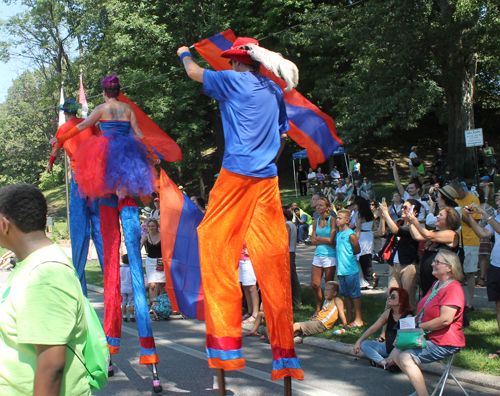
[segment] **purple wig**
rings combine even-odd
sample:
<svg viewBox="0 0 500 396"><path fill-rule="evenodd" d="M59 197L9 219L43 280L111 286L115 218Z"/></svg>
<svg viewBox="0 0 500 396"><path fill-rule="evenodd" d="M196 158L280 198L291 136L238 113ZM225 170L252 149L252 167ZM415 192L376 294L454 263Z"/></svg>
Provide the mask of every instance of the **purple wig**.
<svg viewBox="0 0 500 396"><path fill-rule="evenodd" d="M117 98L120 92L120 82L118 76L114 74L113 74L106 77L102 80L102 87L106 94L108 98Z"/></svg>

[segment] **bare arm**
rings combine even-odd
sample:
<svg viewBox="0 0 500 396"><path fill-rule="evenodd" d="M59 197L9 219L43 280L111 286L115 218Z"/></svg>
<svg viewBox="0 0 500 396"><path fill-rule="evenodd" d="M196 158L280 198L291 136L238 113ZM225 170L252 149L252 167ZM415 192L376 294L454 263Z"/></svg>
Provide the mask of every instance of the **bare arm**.
<svg viewBox="0 0 500 396"><path fill-rule="evenodd" d="M358 239L355 234L351 234L350 237L350 242L353 248L353 253L356 255L360 253L360 248L359 244Z"/></svg>
<svg viewBox="0 0 500 396"><path fill-rule="evenodd" d="M359 354L361 350L360 346L361 342L365 340L375 333L387 323L390 312L390 309L387 309L372 326L365 331L362 335L356 342L353 349L355 354Z"/></svg>
<svg viewBox="0 0 500 396"><path fill-rule="evenodd" d="M440 306L440 316L424 323L420 323L419 327L427 331L434 331L442 329L445 327L450 325L453 321L457 311L459 307L453 306Z"/></svg>
<svg viewBox="0 0 500 396"><path fill-rule="evenodd" d="M479 238L488 238L492 236L492 233L488 230L479 226L479 224L475 221L470 221L470 226ZM500 224L495 220L495 216L488 222L495 232L500 232ZM487 220L490 216L486 211L476 204L471 204L471 207L476 208L478 212L482 214ZM470 219L472 215L470 211L464 210L466 215L462 217L462 221L466 218Z"/></svg>
<svg viewBox="0 0 500 396"><path fill-rule="evenodd" d="M394 160L393 165L393 173L396 186L402 198L404 195L405 191L402 185L401 184L399 176L397 169L397 165L396 164Z"/></svg>
<svg viewBox="0 0 500 396"><path fill-rule="evenodd" d="M136 136L140 139L144 137L144 136L138 125L137 119L134 111L131 109L130 119L131 127L132 130Z"/></svg>
<svg viewBox="0 0 500 396"><path fill-rule="evenodd" d="M392 219L389 213L388 209L387 204L381 204L380 207L383 218L389 227L391 232L395 235L397 235L399 228L395 222ZM384 226L384 233L385 235L385 224ZM383 236L383 235L380 235L380 230L378 235Z"/></svg>
<svg viewBox="0 0 500 396"><path fill-rule="evenodd" d="M193 59L192 57L186 56L182 60L186 71L189 77L194 80L198 82L203 83L203 76L205 69L200 67ZM182 46L177 51L177 55L179 56L183 53L188 52L190 53L188 46Z"/></svg>
<svg viewBox="0 0 500 396"><path fill-rule="evenodd" d="M280 147L278 153L276 157L275 163L277 164L277 163L282 152L286 143L287 134L285 133L280 135Z"/></svg>
<svg viewBox="0 0 500 396"><path fill-rule="evenodd" d="M140 250L142 250L142 249L146 243L147 239L147 235L145 235L141 237L141 241Z"/></svg>
<svg viewBox="0 0 500 396"><path fill-rule="evenodd" d="M345 329L347 326L347 321L345 315L344 308L344 304L342 299L338 297L335 298L335 303L337 307L339 315L339 317Z"/></svg>
<svg viewBox="0 0 500 396"><path fill-rule="evenodd" d="M37 356L37 361L34 379L33 396L58 396L60 392L64 370L66 362L66 345L34 345Z"/></svg>
<svg viewBox="0 0 500 396"><path fill-rule="evenodd" d="M355 232L358 239L360 238L361 230L361 219L358 213L356 216L355 222L356 226Z"/></svg>

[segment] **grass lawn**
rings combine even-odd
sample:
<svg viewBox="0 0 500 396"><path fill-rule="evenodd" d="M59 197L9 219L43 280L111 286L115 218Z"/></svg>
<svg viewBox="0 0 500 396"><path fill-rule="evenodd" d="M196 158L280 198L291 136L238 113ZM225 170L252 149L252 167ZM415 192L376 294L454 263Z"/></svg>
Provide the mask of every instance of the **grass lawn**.
<svg viewBox="0 0 500 396"><path fill-rule="evenodd" d="M466 369L500 376L500 359L487 359L488 354L500 349L500 340L496 318L496 311L485 309L480 309L469 314L470 326L464 329L467 345L461 353L454 359L454 365ZM350 344L354 344L357 340L379 317L383 313L385 306L385 300L377 296L362 295L363 313L363 320L366 327L359 329L349 329L343 334L334 336L333 331L344 328L338 325L334 326L331 330L315 335L315 337L344 342ZM302 306L294 308L294 321L299 322L308 320L315 311L315 304L312 288L302 288ZM374 339L378 337L378 333L369 339Z"/></svg>
<svg viewBox="0 0 500 396"><path fill-rule="evenodd" d="M85 272L86 280L87 284L91 284L97 286L103 287L103 276L102 274L100 265L98 260L93 260L89 262L88 261L85 267Z"/></svg>

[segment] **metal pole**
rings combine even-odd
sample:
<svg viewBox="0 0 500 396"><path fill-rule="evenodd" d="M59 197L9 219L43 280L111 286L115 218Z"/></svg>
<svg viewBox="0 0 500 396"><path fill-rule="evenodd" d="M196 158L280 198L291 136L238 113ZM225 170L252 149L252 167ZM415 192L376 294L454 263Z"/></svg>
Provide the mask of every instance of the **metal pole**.
<svg viewBox="0 0 500 396"><path fill-rule="evenodd" d="M294 159L292 159L293 165L294 179L294 183L295 187L296 197L298 196L297 193L297 182L296 178L295 163Z"/></svg>
<svg viewBox="0 0 500 396"><path fill-rule="evenodd" d="M476 184L479 188L479 169L477 153L477 146L474 146L474 154L476 169L476 178L475 176L476 182Z"/></svg>
<svg viewBox="0 0 500 396"><path fill-rule="evenodd" d="M225 374L223 369L217 369L218 387L219 393L218 391L219 396L224 396L226 395L225 382Z"/></svg>
<svg viewBox="0 0 500 396"><path fill-rule="evenodd" d="M284 378L284 396L292 396L292 387L291 378L292 377L288 376Z"/></svg>
<svg viewBox="0 0 500 396"><path fill-rule="evenodd" d="M69 192L69 188L68 181L69 183L68 170L68 157L65 153L64 157L65 173L65 184L66 196L67 216L67 222L69 239L71 239L70 228L70 207Z"/></svg>

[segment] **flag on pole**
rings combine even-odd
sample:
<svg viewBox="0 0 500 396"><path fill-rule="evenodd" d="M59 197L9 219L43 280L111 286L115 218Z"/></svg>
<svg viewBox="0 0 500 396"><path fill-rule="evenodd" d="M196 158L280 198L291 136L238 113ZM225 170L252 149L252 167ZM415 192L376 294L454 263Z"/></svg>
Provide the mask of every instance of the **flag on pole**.
<svg viewBox="0 0 500 396"><path fill-rule="evenodd" d="M64 111L60 109L59 112L59 127L63 125L66 121L64 113ZM60 104L61 106L64 105L65 100L64 97L64 91L63 86L64 82L61 82L60 99Z"/></svg>
<svg viewBox="0 0 500 396"><path fill-rule="evenodd" d="M88 106L85 93L84 90L82 78L82 71L80 71L80 80L79 99L79 103L82 105L81 110L82 118L86 119L88 115Z"/></svg>
<svg viewBox="0 0 500 396"><path fill-rule="evenodd" d="M317 107L300 94L296 89L289 92L283 92L290 125L289 136L302 147L306 149L312 167L316 168L318 164L325 162L339 146L344 144L337 136L335 125L332 118L324 113ZM215 70L231 70L233 66L229 65L229 60L221 57L222 52L231 48L236 37L230 29L193 45L197 51ZM262 66L260 72L275 82L284 90L286 83Z"/></svg>
<svg viewBox="0 0 500 396"><path fill-rule="evenodd" d="M203 219L204 215L201 211L186 195L181 192L177 186L161 168L160 179L160 203L161 241L163 261L166 277L166 290L174 311L179 311L189 318L203 320L205 319L204 308L204 300L199 257L197 228Z"/></svg>

